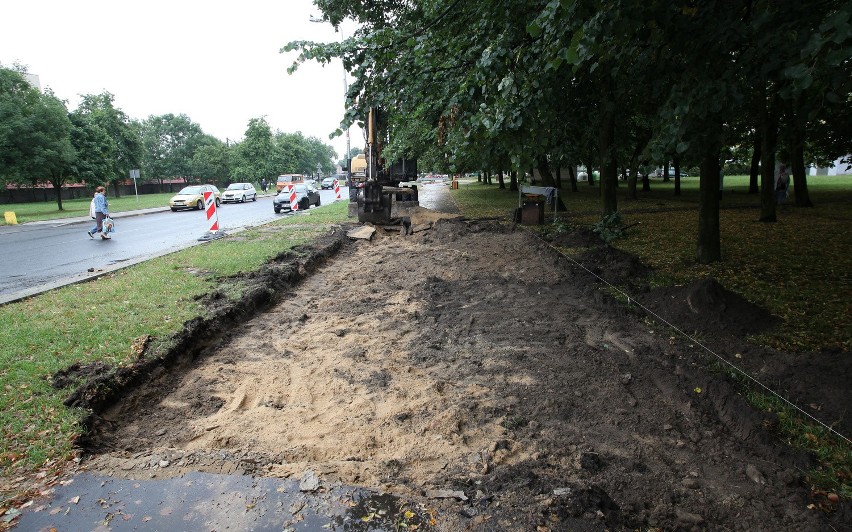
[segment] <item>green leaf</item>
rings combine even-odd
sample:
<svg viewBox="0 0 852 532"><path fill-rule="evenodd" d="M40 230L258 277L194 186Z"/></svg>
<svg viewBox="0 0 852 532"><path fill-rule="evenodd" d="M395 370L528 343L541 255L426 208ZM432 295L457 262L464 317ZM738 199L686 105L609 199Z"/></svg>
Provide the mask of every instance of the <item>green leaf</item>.
<svg viewBox="0 0 852 532"><path fill-rule="evenodd" d="M795 83L796 88L800 90L806 90L812 85L813 81L813 77L809 74L805 76L796 80Z"/></svg>
<svg viewBox="0 0 852 532"><path fill-rule="evenodd" d="M538 38L542 32L542 28L537 22L533 22L527 25L526 29L530 36L534 38Z"/></svg>
<svg viewBox="0 0 852 532"><path fill-rule="evenodd" d="M798 64L793 66L789 67L784 70L784 75L789 78L793 79L800 78L804 76L808 73L808 68L803 64Z"/></svg>
<svg viewBox="0 0 852 532"><path fill-rule="evenodd" d="M567 50L567 54L565 58L570 64L575 65L579 64L581 61L579 53L580 40L583 38L584 34L583 30L581 29L576 31L572 37L570 44Z"/></svg>

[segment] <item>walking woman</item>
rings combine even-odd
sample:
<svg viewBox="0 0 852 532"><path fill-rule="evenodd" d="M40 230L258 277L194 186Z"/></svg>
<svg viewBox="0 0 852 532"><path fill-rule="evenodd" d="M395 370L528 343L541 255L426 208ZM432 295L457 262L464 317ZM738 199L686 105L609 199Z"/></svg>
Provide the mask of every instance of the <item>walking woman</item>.
<svg viewBox="0 0 852 532"><path fill-rule="evenodd" d="M109 215L108 210L108 203L106 197L106 188L100 185L96 190L93 201L96 224L96 226L86 233L93 239L95 233L100 233L103 239L109 239L103 232L103 220Z"/></svg>

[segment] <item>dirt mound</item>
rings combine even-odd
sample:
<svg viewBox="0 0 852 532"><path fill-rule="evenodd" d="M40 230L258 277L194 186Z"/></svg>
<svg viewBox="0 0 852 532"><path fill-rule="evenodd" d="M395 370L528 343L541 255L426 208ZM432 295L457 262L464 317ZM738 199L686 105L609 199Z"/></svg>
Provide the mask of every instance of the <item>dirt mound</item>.
<svg viewBox="0 0 852 532"><path fill-rule="evenodd" d="M710 334L723 334L740 337L764 331L779 324L780 320L764 309L727 290L712 277L695 281L687 285L659 288L642 295L642 303L667 321L688 332L699 331Z"/></svg>
<svg viewBox="0 0 852 532"><path fill-rule="evenodd" d="M605 245L592 248L582 254L577 260L593 273L613 285L626 287L630 289L637 289L644 286L645 277L651 272L651 268L645 265L636 257L630 254L612 247Z"/></svg>
<svg viewBox="0 0 852 532"><path fill-rule="evenodd" d="M308 469L328 481L373 488L421 501L432 510L439 530L508 530L697 529L705 528L817 530L825 526L823 514L806 509L812 501L800 474L812 464L768 435L771 419L751 409L729 383L703 369L703 360L688 346L636 320L596 289L596 280L540 240L510 224L438 220L430 228L406 237L379 231L374 240L344 244L318 262L312 274L281 281L265 275L260 279L286 287L286 297L269 295L257 316L228 315L220 324L239 318L240 328L183 357L192 342L185 343L139 386L125 380L123 393L87 403L95 407L84 465L95 472L126 478L174 477L190 470L299 478ZM294 262L274 267L279 272L310 270ZM692 297L693 305L719 305L714 298Z"/></svg>

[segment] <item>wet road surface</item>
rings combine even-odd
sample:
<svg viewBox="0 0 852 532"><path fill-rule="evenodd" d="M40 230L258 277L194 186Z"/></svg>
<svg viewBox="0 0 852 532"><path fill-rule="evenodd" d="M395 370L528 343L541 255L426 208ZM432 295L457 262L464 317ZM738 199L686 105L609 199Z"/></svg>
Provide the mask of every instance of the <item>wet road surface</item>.
<svg viewBox="0 0 852 532"><path fill-rule="evenodd" d="M316 484L316 477L304 478L300 481L245 476L192 473L168 480L124 480L82 473L57 486L50 501L38 501L22 514L17 524L17 530L129 531L134 530L163 531L224 531L340 530L367 531L397 530L400 524L428 529L428 517L422 509L403 505L399 499L360 488L340 486L325 487Z"/></svg>

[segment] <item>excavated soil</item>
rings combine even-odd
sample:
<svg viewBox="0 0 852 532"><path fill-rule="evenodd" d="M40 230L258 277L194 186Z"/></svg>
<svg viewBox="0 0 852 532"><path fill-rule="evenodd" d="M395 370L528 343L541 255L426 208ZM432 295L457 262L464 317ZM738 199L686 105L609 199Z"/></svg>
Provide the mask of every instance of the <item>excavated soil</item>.
<svg viewBox="0 0 852 532"><path fill-rule="evenodd" d="M124 478L161 478L194 471L300 478L311 470L325 483L365 486L420 502L432 512L437 530L595 530L646 529L819 530L848 523L848 507L834 507L808 490L802 473L814 466L811 458L780 443L774 418L751 408L721 372L711 370L704 350L607 296L598 280L529 232L501 223L433 220L408 237L378 229L372 240L351 242L336 236L318 243L308 263L302 255L279 257L290 265L270 266L253 278L264 287L241 312L222 311L218 323L240 325L217 337L214 328L192 323L174 353L114 383L76 393L74 403L94 407L83 466L94 472ZM695 319L683 326L713 336L713 349L753 366L771 365L772 355L782 362L768 371L778 380L788 371L805 380L795 358L744 345L743 334L774 324L774 319L710 282L640 294L655 310L671 312L667 319ZM849 401L848 366L827 381L838 389L797 386L798 400L820 405L822 415L842 419ZM582 260L595 272L617 271L624 278L640 278L646 270L632 258L596 248ZM215 340L193 343L203 335Z"/></svg>

